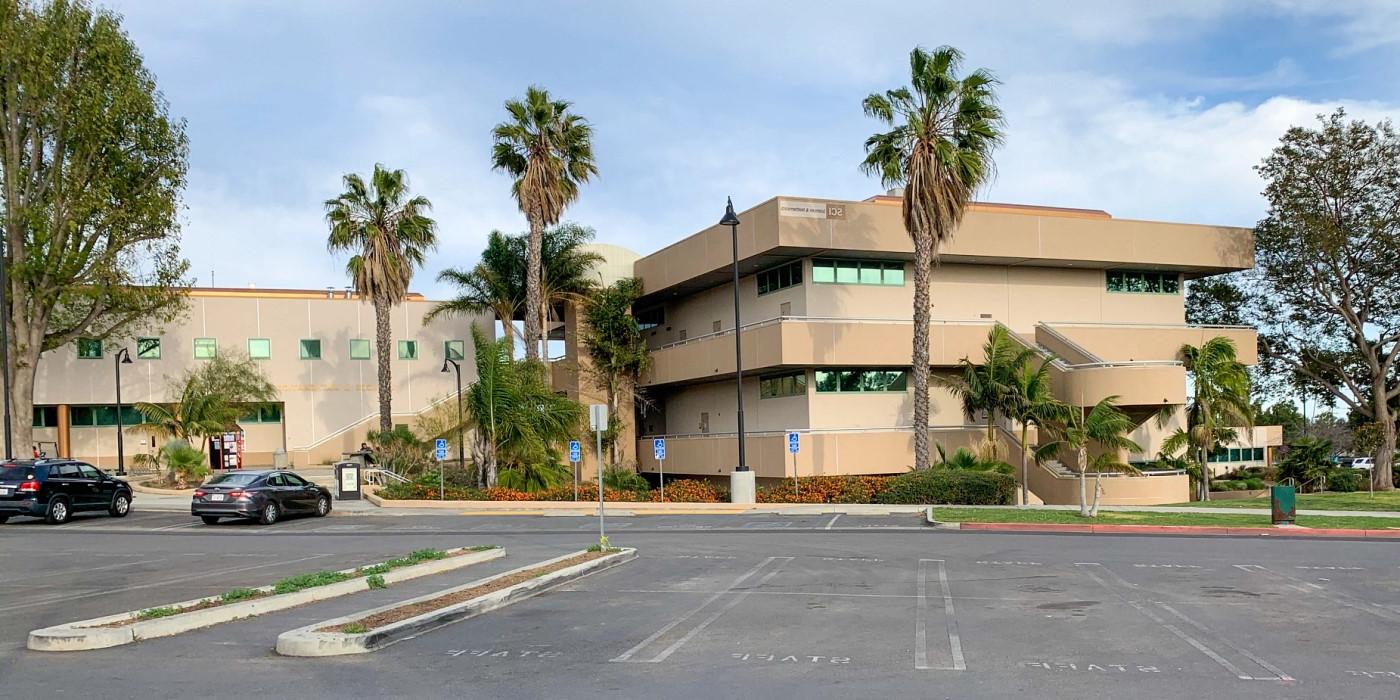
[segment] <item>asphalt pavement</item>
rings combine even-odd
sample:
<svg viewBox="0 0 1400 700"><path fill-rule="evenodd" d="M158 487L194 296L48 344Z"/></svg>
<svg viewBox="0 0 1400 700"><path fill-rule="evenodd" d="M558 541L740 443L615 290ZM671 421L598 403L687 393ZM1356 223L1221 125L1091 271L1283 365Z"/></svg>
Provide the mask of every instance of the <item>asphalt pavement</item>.
<svg viewBox="0 0 1400 700"><path fill-rule="evenodd" d="M509 607L421 635L366 656L319 659L280 658L272 649L278 632L449 586L587 546L597 539L596 517L344 516L286 521L270 528L234 523L209 527L178 513L136 513L122 521L87 516L61 528L17 520L0 528L0 695L22 697L57 695L168 698L219 695L314 698L598 698L858 697L1003 698L1025 693L1058 698L1400 698L1400 561L1395 544L1382 542L951 532L929 529L915 516L654 516L611 519L607 524L612 543L638 547L640 558ZM502 544L509 555L496 562L169 638L91 652L44 654L22 648L29 629L264 584L295 573L373 563L418 548Z"/></svg>

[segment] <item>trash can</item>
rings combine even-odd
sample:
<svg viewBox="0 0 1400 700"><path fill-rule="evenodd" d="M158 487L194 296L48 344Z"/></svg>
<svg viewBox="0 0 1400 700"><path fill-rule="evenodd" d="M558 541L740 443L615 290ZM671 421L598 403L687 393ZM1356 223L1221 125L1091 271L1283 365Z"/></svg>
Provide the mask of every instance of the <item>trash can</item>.
<svg viewBox="0 0 1400 700"><path fill-rule="evenodd" d="M355 461L343 461L335 463L334 468L336 480L336 491L338 500L361 500L361 468L359 463Z"/></svg>
<svg viewBox="0 0 1400 700"><path fill-rule="evenodd" d="M1280 485L1273 485L1270 490L1272 520L1273 524L1294 524L1296 520L1296 490L1294 486Z"/></svg>
<svg viewBox="0 0 1400 700"><path fill-rule="evenodd" d="M282 448L277 448L273 454L273 466L277 469L285 469L288 465L287 454L286 450Z"/></svg>

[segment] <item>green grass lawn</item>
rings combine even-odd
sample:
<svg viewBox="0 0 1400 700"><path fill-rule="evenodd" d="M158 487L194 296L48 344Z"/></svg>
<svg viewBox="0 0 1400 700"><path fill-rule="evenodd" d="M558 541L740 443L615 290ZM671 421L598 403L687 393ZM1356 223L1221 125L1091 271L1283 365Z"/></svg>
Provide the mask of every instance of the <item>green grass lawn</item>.
<svg viewBox="0 0 1400 700"><path fill-rule="evenodd" d="M1296 508L1301 509L1363 511L1400 511L1400 490L1371 494L1367 492L1304 494L1298 494ZM1176 505L1230 509L1235 508L1270 508L1270 502L1267 496L1260 498L1182 503Z"/></svg>
<svg viewBox="0 0 1400 700"><path fill-rule="evenodd" d="M1267 527L1271 525L1269 515L1230 513L1181 513L1101 511L1097 518L1083 518L1075 511L1028 509L998 509L966 508L935 506L933 512L936 520L948 522L1091 524L1186 525L1225 527ZM1375 529L1400 528L1400 519L1357 516L1299 516L1297 524L1304 527L1327 528Z"/></svg>

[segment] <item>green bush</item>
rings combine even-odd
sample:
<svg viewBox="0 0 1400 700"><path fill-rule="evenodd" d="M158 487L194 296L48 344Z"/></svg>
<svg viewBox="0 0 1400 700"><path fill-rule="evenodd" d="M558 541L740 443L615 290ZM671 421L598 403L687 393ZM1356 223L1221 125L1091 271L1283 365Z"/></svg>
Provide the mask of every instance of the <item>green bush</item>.
<svg viewBox="0 0 1400 700"><path fill-rule="evenodd" d="M140 611L137 616L140 619L154 619L168 617L181 613L181 609L175 607L157 607Z"/></svg>
<svg viewBox="0 0 1400 700"><path fill-rule="evenodd" d="M629 491L639 493L647 493L651 488L648 481L638 473L624 467L613 466L604 470L604 484L605 490Z"/></svg>
<svg viewBox="0 0 1400 700"><path fill-rule="evenodd" d="M313 573L294 576L281 580L274 584L274 594L282 594L294 592L314 587L322 586L340 582L352 578L351 574L335 571L322 571Z"/></svg>
<svg viewBox="0 0 1400 700"><path fill-rule="evenodd" d="M948 469L929 469L909 472L889 479L886 488L875 496L874 502L886 504L963 505L1014 505L1017 483L1013 477L991 471L971 471Z"/></svg>
<svg viewBox="0 0 1400 700"><path fill-rule="evenodd" d="M230 603L248 599L260 596L261 592L255 589L249 588L236 588L223 593L220 597L222 603Z"/></svg>
<svg viewBox="0 0 1400 700"><path fill-rule="evenodd" d="M1366 473L1358 470L1346 469L1336 469L1327 476L1327 489L1336 492L1355 492L1366 488Z"/></svg>
<svg viewBox="0 0 1400 700"><path fill-rule="evenodd" d="M366 583L370 589L380 589L387 588L387 584L383 576L377 574L366 577Z"/></svg>
<svg viewBox="0 0 1400 700"><path fill-rule="evenodd" d="M1245 481L1245 485L1248 490L1262 490L1266 488L1266 483L1263 478L1255 477L1254 478L1250 478Z"/></svg>

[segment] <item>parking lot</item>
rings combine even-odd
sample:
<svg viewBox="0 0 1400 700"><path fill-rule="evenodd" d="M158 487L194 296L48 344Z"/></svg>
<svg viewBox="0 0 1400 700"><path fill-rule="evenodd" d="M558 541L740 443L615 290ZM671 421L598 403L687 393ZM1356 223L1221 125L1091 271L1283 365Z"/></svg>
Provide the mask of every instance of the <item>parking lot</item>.
<svg viewBox="0 0 1400 700"><path fill-rule="evenodd" d="M184 698L214 686L272 693L294 681L303 697L868 697L876 693L945 698L1005 697L1030 690L1049 697L1239 698L1400 698L1400 561L1392 544L1371 542L961 533L926 529L913 517L697 516L615 518L608 522L613 542L640 548L639 559L498 611L407 640L371 655L320 660L281 658L271 650L277 634L294 627L463 582L585 546L596 536L596 519L567 517L353 516L291 521L269 528L231 524L209 528L181 516L137 513L126 520L86 519L61 528L11 524L0 528L0 557L9 564L0 573L0 684L17 698L61 688L68 693ZM370 563L421 547L503 544L510 554L498 562L170 638L72 655L24 651L25 632L36 627L222 592L233 586L263 584L293 573Z"/></svg>

